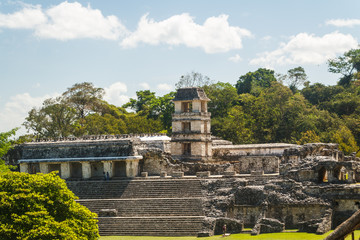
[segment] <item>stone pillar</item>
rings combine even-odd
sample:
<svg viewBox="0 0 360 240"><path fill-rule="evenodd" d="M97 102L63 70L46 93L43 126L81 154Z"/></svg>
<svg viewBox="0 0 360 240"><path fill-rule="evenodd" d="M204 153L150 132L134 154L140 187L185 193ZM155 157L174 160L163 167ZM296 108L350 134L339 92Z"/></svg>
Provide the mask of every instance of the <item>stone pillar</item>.
<svg viewBox="0 0 360 240"><path fill-rule="evenodd" d="M48 163L44 163L40 162L39 165L41 174L42 173L48 173Z"/></svg>
<svg viewBox="0 0 360 240"><path fill-rule="evenodd" d="M61 165L61 178L65 179L70 178L70 163L68 162L62 162Z"/></svg>
<svg viewBox="0 0 360 240"><path fill-rule="evenodd" d="M138 174L138 161L130 160L126 160L126 177L136 177Z"/></svg>
<svg viewBox="0 0 360 240"><path fill-rule="evenodd" d="M108 171L109 175L110 178L113 177L112 165L112 161L103 161L104 171L106 174Z"/></svg>
<svg viewBox="0 0 360 240"><path fill-rule="evenodd" d="M20 172L29 173L29 168L28 163L20 163Z"/></svg>
<svg viewBox="0 0 360 240"><path fill-rule="evenodd" d="M334 173L332 169L326 169L327 171L327 178L329 183L335 182L338 180L335 176L334 178Z"/></svg>
<svg viewBox="0 0 360 240"><path fill-rule="evenodd" d="M82 166L82 175L84 179L89 179L91 176L91 167L90 162L81 162Z"/></svg>

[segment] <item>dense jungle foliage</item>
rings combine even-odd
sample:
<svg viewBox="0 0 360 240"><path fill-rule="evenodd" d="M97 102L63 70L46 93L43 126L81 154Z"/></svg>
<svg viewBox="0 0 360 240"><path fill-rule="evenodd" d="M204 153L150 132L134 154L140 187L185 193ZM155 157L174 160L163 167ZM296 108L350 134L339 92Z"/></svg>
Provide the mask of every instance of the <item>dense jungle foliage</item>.
<svg viewBox="0 0 360 240"><path fill-rule="evenodd" d="M342 56L328 61L329 71L341 75L337 85L329 86L318 83L310 84L302 67L291 68L286 75L277 74L272 70L261 68L253 72L249 72L239 78L235 86L226 82L214 82L202 74L193 72L181 77L176 86L181 87L198 86L203 87L211 101L209 105L209 110L212 114L212 134L231 141L236 144L255 143L283 142L304 144L310 142L335 142L339 144L341 150L348 154L355 152L359 155L360 127L360 48L347 52ZM57 138L61 137L104 134L149 133L161 132L171 134L171 115L173 111L172 99L176 92L169 93L163 96L156 96L154 92L148 90L136 92L137 98L131 100L122 106L114 106L103 100L104 89L94 87L92 83L84 82L71 87L59 97L54 99L47 99L39 109L33 108L29 113L24 124L26 128L34 133L34 137Z"/></svg>

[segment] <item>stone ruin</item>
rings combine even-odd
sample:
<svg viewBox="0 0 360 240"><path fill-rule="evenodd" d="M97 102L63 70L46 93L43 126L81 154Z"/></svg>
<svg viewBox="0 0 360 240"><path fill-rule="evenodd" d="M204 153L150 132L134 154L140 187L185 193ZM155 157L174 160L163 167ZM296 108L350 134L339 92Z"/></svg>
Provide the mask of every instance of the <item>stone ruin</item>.
<svg viewBox="0 0 360 240"><path fill-rule="evenodd" d="M336 227L358 210L360 205L360 177L360 159L354 155L346 156L338 149L338 144L316 143L301 145L282 143L235 145L228 141L212 136L210 132L210 114L207 109L208 98L201 88L185 88L179 89L174 99L175 109L172 126L173 132L171 138L161 134L152 134L105 136L87 136L79 138L45 139L19 145L6 156L6 162L19 166L21 172L33 173L57 171L60 176L67 181L69 188L80 198L79 202L98 214L100 235L139 235L180 236L189 235L208 236L221 233L220 229L224 224L228 226L227 230L232 233L242 232L244 227L253 229L251 233L281 232L285 229L298 229L302 231L322 234Z"/></svg>

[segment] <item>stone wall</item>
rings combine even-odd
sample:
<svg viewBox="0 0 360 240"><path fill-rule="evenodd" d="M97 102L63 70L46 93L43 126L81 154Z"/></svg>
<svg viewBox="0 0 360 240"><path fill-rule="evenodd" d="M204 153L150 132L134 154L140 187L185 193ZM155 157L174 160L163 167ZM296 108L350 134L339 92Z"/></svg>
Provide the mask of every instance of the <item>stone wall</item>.
<svg viewBox="0 0 360 240"><path fill-rule="evenodd" d="M22 159L41 159L64 158L69 158L92 157L108 157L125 156L129 156L133 155L132 145L130 140L119 140L115 141L92 141L70 142L59 142L37 143L28 143L23 145L23 150Z"/></svg>
<svg viewBox="0 0 360 240"><path fill-rule="evenodd" d="M266 213L266 217L273 218L277 219L282 222L285 223L285 227L289 229L294 228L298 228L300 222L307 221L314 219L320 219L326 214L326 210L330 208L326 205L318 204L307 204L299 205L293 204L295 205L269 205Z"/></svg>
<svg viewBox="0 0 360 240"><path fill-rule="evenodd" d="M339 225L354 214L354 213L360 209L360 198L346 199L335 198L333 201L333 220L332 218L333 228L334 228Z"/></svg>
<svg viewBox="0 0 360 240"><path fill-rule="evenodd" d="M238 157L236 162L233 163L234 167L234 171L235 171L240 174L249 174L252 172L262 172L262 170L264 174L277 173L279 172L279 158L275 156L241 156L243 157Z"/></svg>
<svg viewBox="0 0 360 240"><path fill-rule="evenodd" d="M169 173L169 174L174 171L181 171L181 165L180 165L170 161L172 161L170 154L167 154L161 151L146 151L148 152L141 154L143 155L143 159L140 163L140 172L148 172L149 176L153 175L157 175L158 176L163 172Z"/></svg>
<svg viewBox="0 0 360 240"><path fill-rule="evenodd" d="M138 154L142 155L147 152L150 151L161 151L167 153L171 153L171 145L170 140L152 140L151 138L148 140L144 140L133 142L134 152L136 155Z"/></svg>
<svg viewBox="0 0 360 240"><path fill-rule="evenodd" d="M218 145L213 147L213 156L217 157L230 156L249 156L253 155L258 156L270 155L281 156L284 152L284 150L297 145L292 144L280 143L275 143L273 144L257 144L235 145Z"/></svg>

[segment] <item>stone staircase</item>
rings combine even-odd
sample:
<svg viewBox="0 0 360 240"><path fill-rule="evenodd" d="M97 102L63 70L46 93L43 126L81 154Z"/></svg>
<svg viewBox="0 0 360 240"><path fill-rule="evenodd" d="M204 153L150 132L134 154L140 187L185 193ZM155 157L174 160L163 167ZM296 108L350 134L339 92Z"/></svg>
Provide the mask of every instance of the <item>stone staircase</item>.
<svg viewBox="0 0 360 240"><path fill-rule="evenodd" d="M201 229L203 220L203 217L157 217L159 218L151 217L138 217L134 218L120 217L115 218L99 218L99 225L100 235L105 236L114 235L118 236L122 235L147 236L193 236L197 234Z"/></svg>
<svg viewBox="0 0 360 240"><path fill-rule="evenodd" d="M69 188L80 198L78 202L87 207L93 212L99 214L102 209L110 209L117 212L116 216L110 217L103 217L99 216L99 230L101 236L116 235L160 236L194 236L201 231L204 218L202 202L202 193L200 180L194 179L162 179L152 180L122 180L100 181L71 181L67 182Z"/></svg>
<svg viewBox="0 0 360 240"><path fill-rule="evenodd" d="M121 199L87 200L79 200L78 202L90 209L93 212L99 214L101 209L116 209L118 213L117 216L120 217L140 217L144 216L148 217L157 216L203 216L201 201L197 198L166 198L158 199L154 198L150 199L143 198L141 199Z"/></svg>

